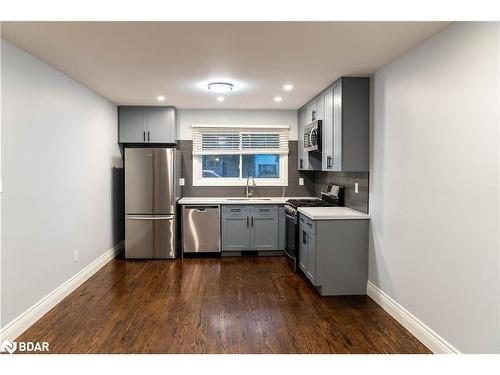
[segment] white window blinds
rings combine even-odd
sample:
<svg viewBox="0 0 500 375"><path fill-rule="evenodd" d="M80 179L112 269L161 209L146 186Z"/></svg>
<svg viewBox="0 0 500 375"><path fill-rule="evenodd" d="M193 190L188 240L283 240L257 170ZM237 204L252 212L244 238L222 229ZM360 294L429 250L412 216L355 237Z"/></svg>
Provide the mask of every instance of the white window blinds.
<svg viewBox="0 0 500 375"><path fill-rule="evenodd" d="M289 126L254 126L252 127L236 126L193 125L193 155L236 154L288 154Z"/></svg>

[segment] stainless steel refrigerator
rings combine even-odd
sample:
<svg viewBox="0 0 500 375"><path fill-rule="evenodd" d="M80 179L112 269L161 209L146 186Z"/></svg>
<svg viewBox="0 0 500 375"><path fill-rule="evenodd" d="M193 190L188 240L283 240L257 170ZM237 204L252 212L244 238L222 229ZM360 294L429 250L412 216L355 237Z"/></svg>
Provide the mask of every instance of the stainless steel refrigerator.
<svg viewBox="0 0 500 375"><path fill-rule="evenodd" d="M125 257L129 259L135 258L164 259L176 257L176 203L181 191L177 185L178 180L177 176L179 165L176 149L170 148L125 148L125 163L124 167L125 177Z"/></svg>

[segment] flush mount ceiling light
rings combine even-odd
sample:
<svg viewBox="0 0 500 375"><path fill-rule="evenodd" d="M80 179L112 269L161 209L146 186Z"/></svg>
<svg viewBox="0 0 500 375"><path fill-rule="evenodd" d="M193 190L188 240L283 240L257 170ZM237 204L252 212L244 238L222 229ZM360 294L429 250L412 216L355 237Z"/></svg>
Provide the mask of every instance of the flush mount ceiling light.
<svg viewBox="0 0 500 375"><path fill-rule="evenodd" d="M160 101L164 101L165 99L165 97L160 95L161 96L157 96L157 100Z"/></svg>
<svg viewBox="0 0 500 375"><path fill-rule="evenodd" d="M217 97L217 101L219 102L223 102L225 100L224 97Z"/></svg>
<svg viewBox="0 0 500 375"><path fill-rule="evenodd" d="M274 101L277 102L281 102L282 101L282 97L278 96L276 96L275 98L274 96Z"/></svg>
<svg viewBox="0 0 500 375"><path fill-rule="evenodd" d="M293 89L293 85L289 84L285 84L283 87L284 90L287 91L291 91Z"/></svg>
<svg viewBox="0 0 500 375"><path fill-rule="evenodd" d="M225 82L213 82L208 84L208 90L219 93L226 93L232 91L234 86L233 84Z"/></svg>

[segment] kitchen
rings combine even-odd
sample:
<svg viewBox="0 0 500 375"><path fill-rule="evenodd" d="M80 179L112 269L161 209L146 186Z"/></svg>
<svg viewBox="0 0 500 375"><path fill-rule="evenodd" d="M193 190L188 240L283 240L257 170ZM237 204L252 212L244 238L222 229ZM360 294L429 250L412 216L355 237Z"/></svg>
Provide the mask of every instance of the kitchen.
<svg viewBox="0 0 500 375"><path fill-rule="evenodd" d="M330 171L368 174L370 77L341 77L297 111L297 153L292 157L298 164L289 166L289 125L241 124L219 125L191 124L193 142L182 146L181 156L174 148L143 148L160 144L177 144L174 133L176 112L175 107L119 107L119 141L124 148L125 190L125 259L146 258L173 259L191 254L213 253L225 256L258 255L285 255L295 273L303 272L322 295L348 295L365 294L368 277L368 205L365 201L364 213L344 206L345 186L326 185L320 200L300 186L302 177L292 179L311 196L307 199L290 199L290 178L283 169L291 171ZM245 196L223 197L192 197L199 194L197 187L224 187L245 183ZM206 90L230 95L234 85L229 82L209 82ZM260 196L259 186L276 185L275 191L281 190L282 197ZM182 193L186 180L192 193ZM284 84L283 91L293 91L292 84ZM354 181L354 195L359 194L358 181Z"/></svg>
<svg viewBox="0 0 500 375"><path fill-rule="evenodd" d="M49 342L50 353L273 354L356 354L499 353L498 321L500 305L484 297L498 294L497 236L498 160L498 78L500 28L497 22L428 22L247 22L2 22L2 342ZM459 204L466 198L475 202L466 216ZM485 189L471 198L471 189L476 183Z"/></svg>

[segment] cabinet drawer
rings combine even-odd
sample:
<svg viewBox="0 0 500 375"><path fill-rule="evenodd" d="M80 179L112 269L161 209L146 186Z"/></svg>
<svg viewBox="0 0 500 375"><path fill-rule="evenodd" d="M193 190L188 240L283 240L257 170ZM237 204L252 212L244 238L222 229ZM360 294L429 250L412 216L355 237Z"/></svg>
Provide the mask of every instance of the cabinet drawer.
<svg viewBox="0 0 500 375"><path fill-rule="evenodd" d="M272 217L276 216L277 218L278 210L278 206L270 205L262 205L260 206L254 206L253 209L253 215L256 217Z"/></svg>
<svg viewBox="0 0 500 375"><path fill-rule="evenodd" d="M236 218L241 217L245 217L249 215L249 209L247 206L235 205L224 205L223 208L223 216L226 217L231 217Z"/></svg>

